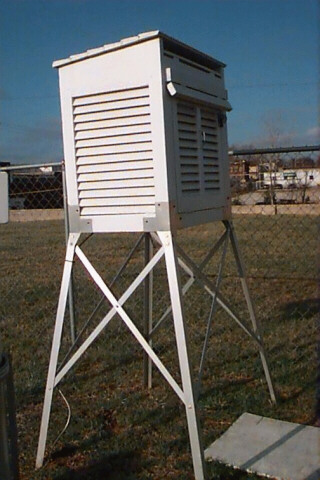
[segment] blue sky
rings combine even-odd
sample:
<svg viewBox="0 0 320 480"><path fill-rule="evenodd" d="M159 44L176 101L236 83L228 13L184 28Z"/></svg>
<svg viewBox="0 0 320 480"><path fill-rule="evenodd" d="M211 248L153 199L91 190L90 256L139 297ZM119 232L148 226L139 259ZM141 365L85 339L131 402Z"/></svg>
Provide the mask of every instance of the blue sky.
<svg viewBox="0 0 320 480"><path fill-rule="evenodd" d="M317 0L0 0L0 160L15 163L32 163L46 161L59 161L63 158L57 72L51 68L52 61L145 31L158 29L205 52L226 63L226 82L233 110L228 117L229 144L237 146L303 145L319 143L319 82L319 4Z"/></svg>

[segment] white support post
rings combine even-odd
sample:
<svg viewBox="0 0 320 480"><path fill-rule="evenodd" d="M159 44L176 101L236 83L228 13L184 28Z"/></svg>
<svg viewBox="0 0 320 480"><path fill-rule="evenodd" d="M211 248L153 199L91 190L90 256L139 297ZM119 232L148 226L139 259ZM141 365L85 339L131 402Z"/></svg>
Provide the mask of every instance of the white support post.
<svg viewBox="0 0 320 480"><path fill-rule="evenodd" d="M69 288L73 264L75 250L80 234L70 234L68 239L65 262L61 286L54 333L50 359L42 416L39 439L36 462L36 468L40 468L43 464L48 428L53 394L57 365L64 320L66 305L68 297Z"/></svg>
<svg viewBox="0 0 320 480"><path fill-rule="evenodd" d="M204 455L196 405L190 360L185 326L183 313L182 298L178 268L177 258L172 233L168 231L164 232L157 232L165 251L165 256L167 272L174 324L182 383L185 400L186 413L195 478L197 480L205 480L205 468Z"/></svg>
<svg viewBox="0 0 320 480"><path fill-rule="evenodd" d="M151 270L144 282L144 334L151 348L152 344L151 334L153 326L152 309L153 311L153 270ZM144 353L144 361L143 365L144 375L144 384L145 388L152 389L152 360L145 351ZM153 243L152 245L151 237L149 233L144 233L145 244L145 248L144 255L145 253L144 264L147 265L153 257Z"/></svg>
<svg viewBox="0 0 320 480"><path fill-rule="evenodd" d="M254 333L256 334L260 341L259 345L259 351L265 375L271 399L273 403L277 403L277 399L270 372L265 350L264 348L263 339L260 326L255 313L254 308L250 295L246 277L244 265L241 255L237 239L232 222L229 221L225 223L227 227L230 231L230 235L231 243L235 258L244 296L246 301L249 313L250 319L252 323Z"/></svg>
<svg viewBox="0 0 320 480"><path fill-rule="evenodd" d="M68 291L68 303L69 307L70 327L70 332L71 346L75 344L76 338L76 322L74 301L73 276L71 271L71 274ZM63 195L64 219L65 230L66 246L68 245L68 241L70 232L69 217L68 204L66 183L65 166L64 160L62 163L62 173Z"/></svg>

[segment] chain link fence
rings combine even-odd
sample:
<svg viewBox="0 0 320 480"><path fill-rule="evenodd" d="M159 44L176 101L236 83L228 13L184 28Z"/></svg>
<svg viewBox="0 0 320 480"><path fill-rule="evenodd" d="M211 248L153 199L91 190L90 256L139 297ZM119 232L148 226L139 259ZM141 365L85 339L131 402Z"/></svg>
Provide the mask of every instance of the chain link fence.
<svg viewBox="0 0 320 480"><path fill-rule="evenodd" d="M183 478L193 478L185 420L184 408L156 369L152 371L152 389L142 388L146 382L146 360L141 349L119 317L115 317L70 373L55 396L49 432L47 463L42 470L34 472L34 463L46 376L65 252L65 225L63 213L63 173L60 163L34 167L2 167L10 175L10 223L0 226L0 334L6 349L11 351L15 375L20 451L21 479L62 479L76 478L144 479ZM318 225L320 209L320 175L319 146L292 149L236 151L230 153L233 220L247 272L248 281L257 316L262 326L271 369L281 401L275 408L270 402L256 346L218 305L215 312L202 379L199 399L200 417L206 446L216 438L244 411L305 423L312 423L315 401L317 314L319 307L318 276ZM99 234L86 239L82 249L118 298L143 268L145 261L144 241L137 234ZM79 263L75 262L73 277L73 301L67 313L60 362L68 354L72 345L71 336L77 334L77 345L91 332L109 310L109 306ZM168 310L169 296L164 262L158 263L149 282L153 287L152 307L153 327L164 317L149 339L155 351L179 384L180 379L172 318ZM183 298L194 378L197 379L212 299L195 281ZM221 248L204 270L213 283L217 285L219 268L223 267L219 291L241 318L248 318L247 308L230 246L224 253ZM217 223L179 231L176 241L198 265L225 230L223 225ZM125 309L141 331L145 331L144 301L147 285L141 285L125 304ZM118 272L133 246L135 250L125 269ZM58 436L65 426L70 407L71 421L63 436ZM181 269L181 284L186 285L190 277ZM69 327L72 312L76 333ZM153 242L154 253L158 248L157 242Z"/></svg>

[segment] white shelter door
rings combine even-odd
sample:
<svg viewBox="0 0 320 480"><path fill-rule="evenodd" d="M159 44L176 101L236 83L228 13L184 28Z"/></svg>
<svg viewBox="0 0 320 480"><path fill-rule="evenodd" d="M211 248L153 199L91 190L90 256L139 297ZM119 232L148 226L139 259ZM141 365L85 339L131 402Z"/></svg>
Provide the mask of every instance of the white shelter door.
<svg viewBox="0 0 320 480"><path fill-rule="evenodd" d="M191 102L178 99L175 103L176 120L175 125L176 137L176 155L179 207L180 212L184 213L223 207L225 203L221 175L221 166L219 111L209 106L200 106Z"/></svg>

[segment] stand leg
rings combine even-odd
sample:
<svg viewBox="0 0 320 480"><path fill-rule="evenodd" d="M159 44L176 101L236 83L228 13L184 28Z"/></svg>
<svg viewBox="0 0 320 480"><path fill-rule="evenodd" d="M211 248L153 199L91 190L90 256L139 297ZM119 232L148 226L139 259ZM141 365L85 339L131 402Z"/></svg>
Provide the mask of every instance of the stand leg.
<svg viewBox="0 0 320 480"><path fill-rule="evenodd" d="M182 303L182 298L179 277L177 259L171 232L157 232L165 250L166 267L170 293L175 331L179 361L181 374L188 427L194 470L196 480L205 480L205 466L203 450L197 412L197 407L195 399L193 382L189 359L187 340L184 321Z"/></svg>
<svg viewBox="0 0 320 480"><path fill-rule="evenodd" d="M153 327L152 322L153 322L152 315L153 286L153 273L151 270L144 282L144 334L146 339L152 348L151 332ZM152 389L152 361L148 354L144 351L144 360L143 364L144 376L144 384L145 388ZM153 246L149 232L144 235L145 241L145 260L144 264L147 265L153 257Z"/></svg>
<svg viewBox="0 0 320 480"><path fill-rule="evenodd" d="M254 308L252 303L248 287L244 266L243 260L242 260L238 243L234 228L231 222L225 222L225 227L230 230L230 235L231 243L235 258L240 279L243 291L246 301L250 317L253 327L254 333L256 333L260 341L259 351L265 375L268 386L271 399L273 403L277 403L276 395L271 376L265 351L260 326L255 314Z"/></svg>
<svg viewBox="0 0 320 480"><path fill-rule="evenodd" d="M70 322L70 331L71 345L74 345L76 338L76 323L74 303L73 286L73 279L71 274L68 292L68 299ZM63 160L62 165L62 174L63 194L63 198L64 216L65 232L66 246L67 248L70 231L69 222L69 215L67 193L66 183L65 164Z"/></svg>
<svg viewBox="0 0 320 480"><path fill-rule="evenodd" d="M60 293L55 326L49 366L42 416L39 439L36 462L36 468L40 468L43 464L47 435L51 406L57 366L58 357L60 346L65 312L73 264L74 254L76 245L79 238L80 234L70 234L68 241L66 255Z"/></svg>

